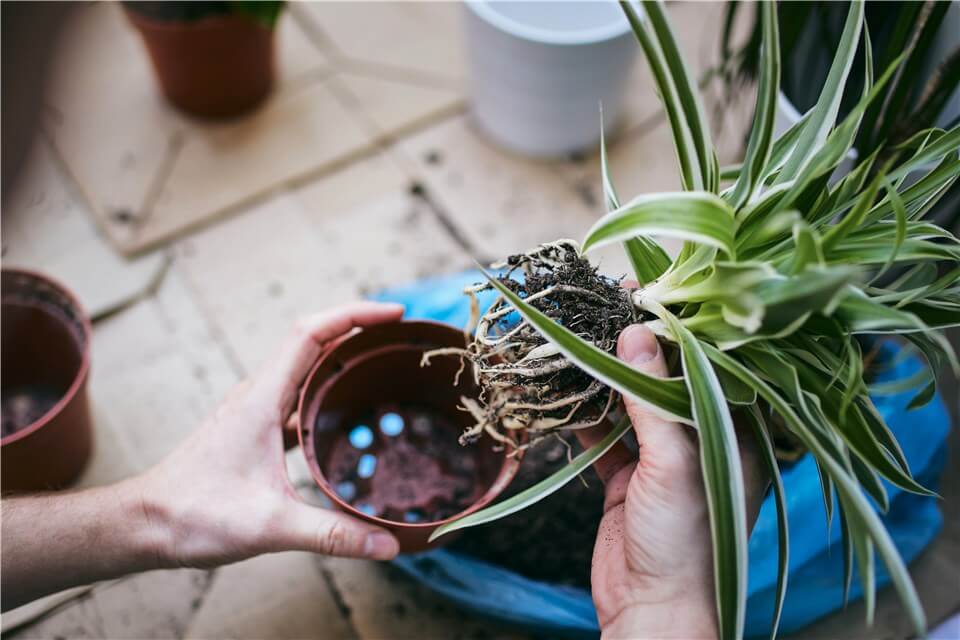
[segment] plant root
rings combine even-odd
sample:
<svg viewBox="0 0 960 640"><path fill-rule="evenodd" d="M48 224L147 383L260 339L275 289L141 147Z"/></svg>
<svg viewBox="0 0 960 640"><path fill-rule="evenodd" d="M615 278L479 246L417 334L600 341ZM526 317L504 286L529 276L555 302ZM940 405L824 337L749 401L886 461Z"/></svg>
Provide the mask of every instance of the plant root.
<svg viewBox="0 0 960 640"><path fill-rule="evenodd" d="M477 294L494 288L487 282L465 288L471 300L471 316L467 331L477 329L473 340L466 349L448 348L426 352L420 365L427 366L433 357L460 357L462 371L469 360L475 380L482 393L477 399L461 398L462 409L470 414L476 423L460 436L461 445L474 443L486 433L512 457L546 439L602 423L616 404L617 393L581 370L552 345L500 295L482 316ZM492 267L503 270L498 281L555 321L608 353L614 353L621 330L638 320L638 312L618 280L603 276L580 254L578 244L565 240L539 246L531 252L515 255Z"/></svg>

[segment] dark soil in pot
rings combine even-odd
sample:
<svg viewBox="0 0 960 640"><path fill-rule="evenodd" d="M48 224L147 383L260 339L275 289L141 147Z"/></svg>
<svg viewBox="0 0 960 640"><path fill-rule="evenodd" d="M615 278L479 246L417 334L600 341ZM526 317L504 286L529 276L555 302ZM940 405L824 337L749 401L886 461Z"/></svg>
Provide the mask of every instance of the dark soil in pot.
<svg viewBox="0 0 960 640"><path fill-rule="evenodd" d="M480 498L489 482L483 477L472 452L458 445L450 436L457 428L446 415L424 406L386 405L373 412L363 412L343 420L335 428L343 435L330 449L323 464L325 474L342 500L364 513L394 521L411 523L443 520L463 510Z"/></svg>
<svg viewBox="0 0 960 640"><path fill-rule="evenodd" d="M496 522L466 530L462 537L451 545L453 549L514 571L530 579L581 587L589 589L592 555L597 530L603 511L604 488L591 468L582 476L586 484L577 479L570 482L555 494L528 508ZM515 495L568 464L567 448L561 441L542 443L528 450L514 480L504 494L504 498ZM581 450L572 437L573 456Z"/></svg>

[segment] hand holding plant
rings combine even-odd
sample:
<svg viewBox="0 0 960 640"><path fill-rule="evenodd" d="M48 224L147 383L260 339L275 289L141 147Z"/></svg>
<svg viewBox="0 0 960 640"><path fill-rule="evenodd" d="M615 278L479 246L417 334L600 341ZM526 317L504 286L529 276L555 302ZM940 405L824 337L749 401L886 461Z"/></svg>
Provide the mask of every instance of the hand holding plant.
<svg viewBox="0 0 960 640"><path fill-rule="evenodd" d="M709 520L695 432L686 426L663 419L632 399L626 398L625 406L640 445L640 461L624 447L613 449L594 464L605 485L604 515L599 526L592 568L592 592L604 637L708 638L717 636ZM621 332L617 356L641 372L661 378L667 376L667 365L655 335L641 325L631 325ZM754 524L767 482L750 434L740 440L745 473L749 525ZM579 437L585 448L594 445L601 435L583 431Z"/></svg>

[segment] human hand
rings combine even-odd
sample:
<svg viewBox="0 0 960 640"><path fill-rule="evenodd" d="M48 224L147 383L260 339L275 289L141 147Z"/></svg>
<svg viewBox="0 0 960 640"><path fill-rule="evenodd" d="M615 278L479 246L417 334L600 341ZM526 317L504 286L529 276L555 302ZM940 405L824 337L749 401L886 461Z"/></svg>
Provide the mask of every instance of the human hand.
<svg viewBox="0 0 960 640"><path fill-rule="evenodd" d="M345 306L303 319L272 359L255 375L234 388L216 411L167 458L141 476L127 482L141 500L143 512L150 523L159 566L209 567L245 559L259 554L287 550L305 550L323 554L388 560L398 553L398 541L388 532L339 512L308 505L297 496L286 474L282 429L294 409L303 380L327 344L352 329L400 319L404 310L400 305L364 302Z"/></svg>
<svg viewBox="0 0 960 640"><path fill-rule="evenodd" d="M640 449L639 460L624 446L619 444L594 465L605 486L605 503L594 552L592 572L592 592L604 638L714 638L717 634L710 526L695 431L659 417L637 402L625 397L626 409L635 429ZM655 335L642 325L633 325L622 331L618 344L618 356L641 372L662 377L667 375L666 363ZM740 447L743 464L749 523L751 528L758 512L767 480L750 437L741 440ZM593 433L582 438L586 447L604 435Z"/></svg>

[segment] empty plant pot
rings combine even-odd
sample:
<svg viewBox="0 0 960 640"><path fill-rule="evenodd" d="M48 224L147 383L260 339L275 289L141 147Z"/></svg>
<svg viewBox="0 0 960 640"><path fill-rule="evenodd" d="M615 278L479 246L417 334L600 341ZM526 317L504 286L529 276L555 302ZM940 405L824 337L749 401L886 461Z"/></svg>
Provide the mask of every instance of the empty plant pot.
<svg viewBox="0 0 960 640"><path fill-rule="evenodd" d="M41 275L15 269L3 269L0 290L2 301L2 386L2 439L0 445L2 460L2 488L4 492L62 488L76 480L88 462L92 447L92 430L86 389L90 356L91 330L90 322L77 301L64 287Z"/></svg>
<svg viewBox="0 0 960 640"><path fill-rule="evenodd" d="M612 131L622 110L627 80L638 49L630 27L620 8L613 2L499 2L487 0L468 0L465 18L471 113L479 128L500 146L522 154L538 157L556 157L594 149L600 138L599 106L602 102L607 131Z"/></svg>
<svg viewBox="0 0 960 640"><path fill-rule="evenodd" d="M127 16L143 38L158 81L164 93L171 103L190 114L212 118L220 118L240 115L259 105L269 93L274 83L275 51L274 30L242 15L229 14L208 16L193 20L166 20L147 16L132 3L126 9Z"/></svg>
<svg viewBox="0 0 960 640"><path fill-rule="evenodd" d="M323 355L311 372L301 392L299 438L310 469L319 487L339 509L390 530L399 539L401 552L417 552L431 547L427 537L440 525L486 506L506 488L517 471L519 459L493 450L492 441L486 438L465 448L458 443L459 434L474 423L469 414L458 409L460 397L477 395L469 367L459 377L459 385L453 386L459 367L458 358L436 357L429 366L421 367L422 353L433 348L466 346L464 334L455 328L433 322L399 322L371 327L347 337Z"/></svg>

